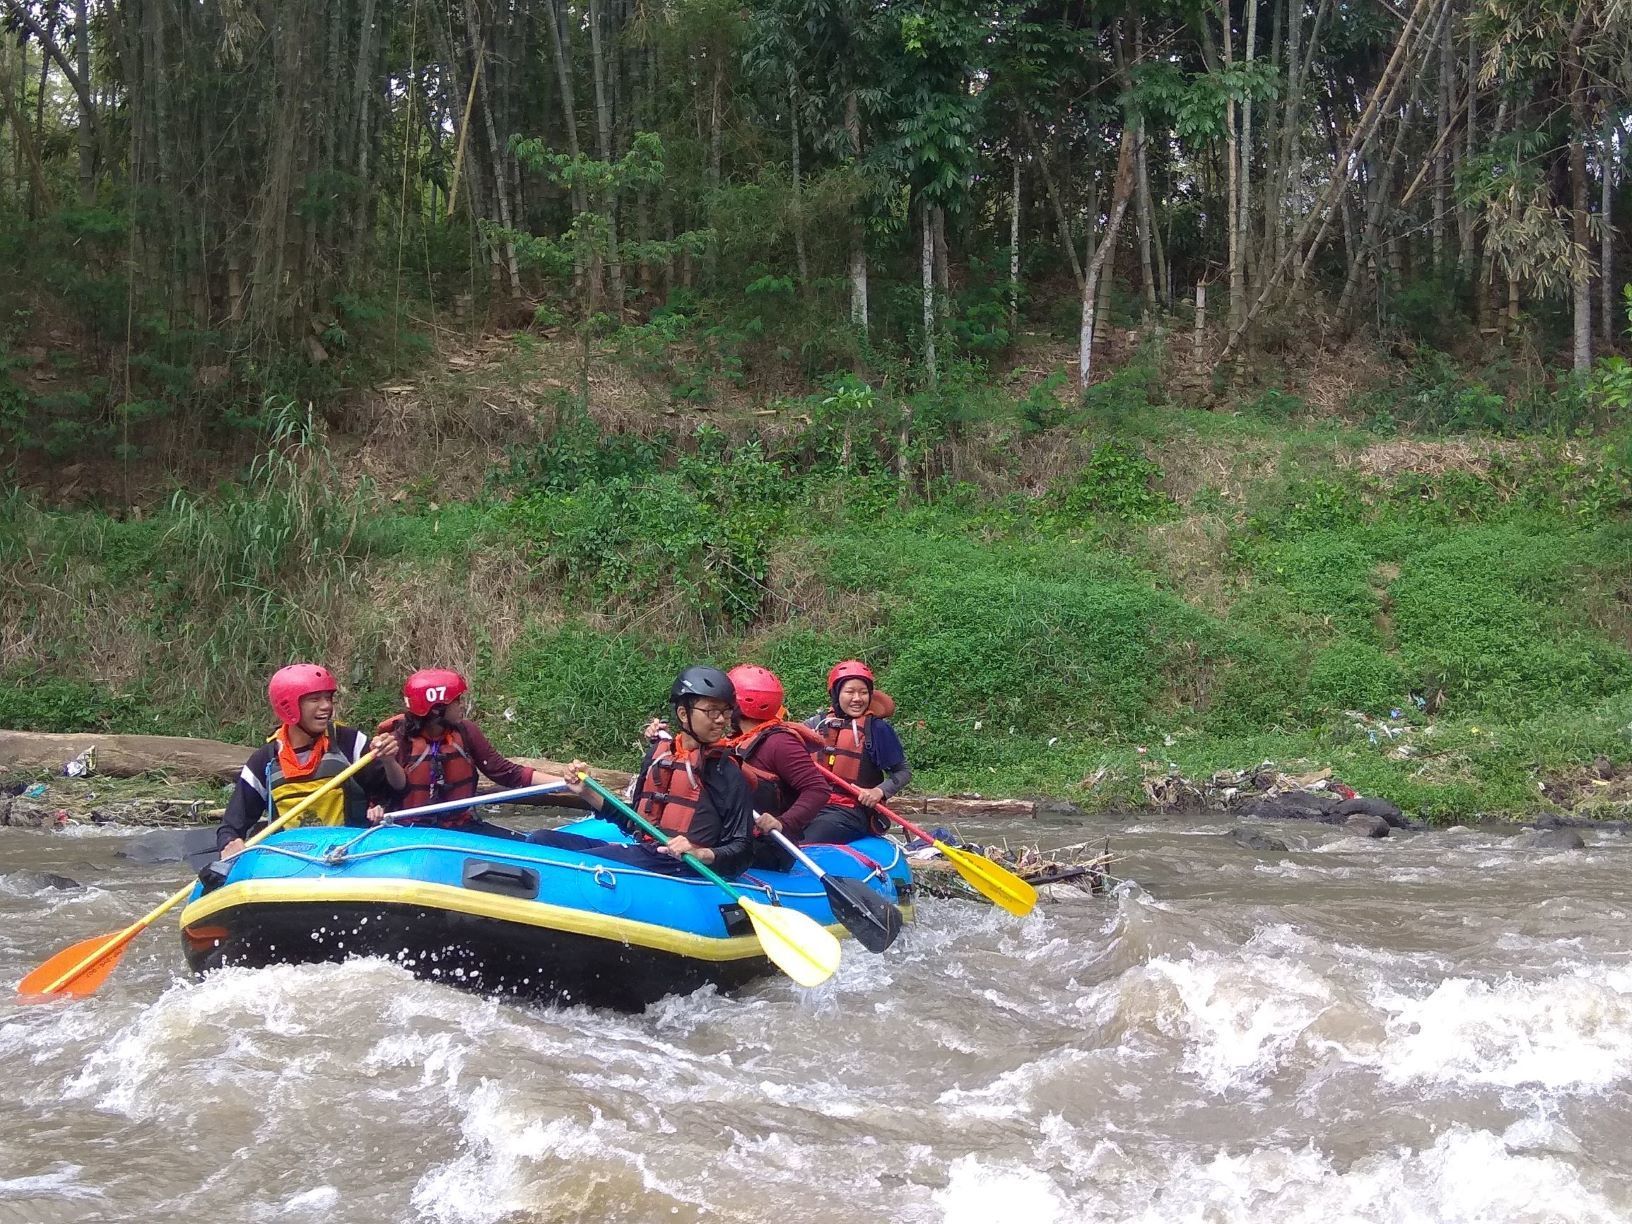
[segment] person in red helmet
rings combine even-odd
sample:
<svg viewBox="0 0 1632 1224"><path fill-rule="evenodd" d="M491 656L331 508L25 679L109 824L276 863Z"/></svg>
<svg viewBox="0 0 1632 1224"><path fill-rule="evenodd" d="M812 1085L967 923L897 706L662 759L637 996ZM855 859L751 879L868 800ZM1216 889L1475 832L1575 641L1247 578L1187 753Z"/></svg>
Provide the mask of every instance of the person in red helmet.
<svg viewBox="0 0 1632 1224"><path fill-rule="evenodd" d="M734 689L739 731L724 743L731 750L749 783L757 826L764 831L781 831L794 841L802 841L804 830L829 801L832 789L810 758L810 745L795 726L786 722L785 690L777 675L762 666L743 664L727 672ZM782 866L782 855L773 853L766 865Z"/></svg>
<svg viewBox="0 0 1632 1224"><path fill-rule="evenodd" d="M217 846L223 859L237 855L254 826L307 796L372 750L377 759L318 801L302 816L301 823L366 825L370 796L395 797L407 786L404 772L396 760L397 746L394 737L380 733L371 740L361 732L333 721L337 684L328 669L315 664L297 663L278 670L268 684L268 700L280 726L249 758L240 773L217 833Z"/></svg>
<svg viewBox="0 0 1632 1224"><path fill-rule="evenodd" d="M506 789L531 785L536 777L533 768L511 761L496 751L476 724L464 717L461 701L469 686L461 673L448 669L421 669L411 674L403 684L404 711L380 723L377 731L394 736L407 786L391 810L401 810L475 795L480 773ZM438 826L517 839L520 834L477 818L468 810L444 814L435 820Z"/></svg>
<svg viewBox="0 0 1632 1224"><path fill-rule="evenodd" d="M874 673L860 660L845 660L831 668L827 678L830 707L804 724L820 734L823 746L815 751L817 761L860 789L853 797L845 788L834 786L830 802L804 829L804 841L842 843L885 831L889 826L872 808L898 794L910 781L912 774L897 733L886 717L876 713Z"/></svg>

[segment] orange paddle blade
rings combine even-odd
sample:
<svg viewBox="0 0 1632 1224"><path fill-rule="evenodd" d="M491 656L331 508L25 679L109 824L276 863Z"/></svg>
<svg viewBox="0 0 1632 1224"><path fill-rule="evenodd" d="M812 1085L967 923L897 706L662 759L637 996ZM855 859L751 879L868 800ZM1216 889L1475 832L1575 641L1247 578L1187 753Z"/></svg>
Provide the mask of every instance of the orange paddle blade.
<svg viewBox="0 0 1632 1224"><path fill-rule="evenodd" d="M19 995L40 999L62 996L85 997L95 992L116 967L137 931L127 930L99 935L61 950L31 972L17 984ZM53 983L80 963L94 956L88 965L55 990L51 989Z"/></svg>

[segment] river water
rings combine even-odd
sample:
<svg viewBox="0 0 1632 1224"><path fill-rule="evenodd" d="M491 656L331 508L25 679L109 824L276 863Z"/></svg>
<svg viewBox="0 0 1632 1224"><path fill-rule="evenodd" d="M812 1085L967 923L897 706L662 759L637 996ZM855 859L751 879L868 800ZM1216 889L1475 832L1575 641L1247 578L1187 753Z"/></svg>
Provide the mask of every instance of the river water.
<svg viewBox="0 0 1632 1224"><path fill-rule="evenodd" d="M1123 883L1112 897L1046 904L1024 922L974 903L929 900L896 948L874 957L850 943L837 977L812 993L772 978L733 998L702 991L632 1015L498 1003L419 981L380 960L186 977L173 919L146 932L101 992L86 1001L0 1007L0 1221L673 1221L1312 1221L1606 1221L1632 1218L1632 974L1628 840L1614 831L1591 834L1586 852L1521 852L1501 829L1445 830L1364 842L1327 827L1278 827L1288 854L1242 850L1210 820L1145 818L1005 831L1056 845L1108 833ZM0 828L0 976L10 983L62 945L133 921L181 883L180 867L137 867L115 854L136 832L89 828L51 834ZM38 872L60 872L87 887L50 889Z"/></svg>

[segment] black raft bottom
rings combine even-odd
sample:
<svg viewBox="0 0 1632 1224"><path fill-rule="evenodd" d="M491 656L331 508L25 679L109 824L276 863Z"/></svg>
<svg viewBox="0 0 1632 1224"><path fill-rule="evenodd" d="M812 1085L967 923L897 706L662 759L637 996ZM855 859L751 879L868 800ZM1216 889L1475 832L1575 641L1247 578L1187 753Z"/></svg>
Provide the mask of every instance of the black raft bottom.
<svg viewBox="0 0 1632 1224"><path fill-rule="evenodd" d="M708 984L730 991L773 970L763 954L725 961L707 961L591 935L584 935L427 907L377 903L279 902L242 905L213 914L183 931L184 950L191 970L200 974L226 966L258 968L279 964L339 962L350 957L371 956L394 960L420 978L480 993L541 1001L638 1010L667 995L688 993Z"/></svg>

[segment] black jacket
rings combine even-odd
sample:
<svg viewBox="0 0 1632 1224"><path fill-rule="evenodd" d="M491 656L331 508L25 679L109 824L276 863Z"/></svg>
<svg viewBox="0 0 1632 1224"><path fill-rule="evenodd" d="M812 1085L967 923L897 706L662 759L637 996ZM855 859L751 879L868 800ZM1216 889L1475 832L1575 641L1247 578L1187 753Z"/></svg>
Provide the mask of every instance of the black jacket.
<svg viewBox="0 0 1632 1224"><path fill-rule="evenodd" d="M713 850L716 859L710 866L721 876L732 877L749 867L752 859L753 818L750 791L746 778L734 760L723 752L705 752L701 783L702 792L696 810L696 835L691 839L696 845ZM644 831L609 803L601 814L633 835ZM639 793L652 762L656 745L647 753L639 768L633 793Z"/></svg>

